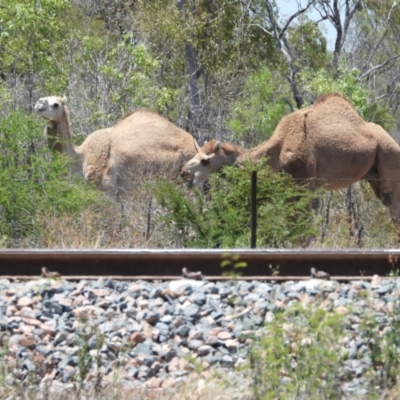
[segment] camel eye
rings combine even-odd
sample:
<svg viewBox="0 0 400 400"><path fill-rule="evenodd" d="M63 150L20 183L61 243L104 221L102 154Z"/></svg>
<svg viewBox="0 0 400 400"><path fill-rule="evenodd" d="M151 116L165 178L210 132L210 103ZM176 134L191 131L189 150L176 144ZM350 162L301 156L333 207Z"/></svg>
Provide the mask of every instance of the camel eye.
<svg viewBox="0 0 400 400"><path fill-rule="evenodd" d="M53 106L54 108L58 108L59 106L59 104L58 103L54 103Z"/></svg>
<svg viewBox="0 0 400 400"><path fill-rule="evenodd" d="M201 164L204 166L206 166L210 163L210 159L209 158L205 158L201 160Z"/></svg>

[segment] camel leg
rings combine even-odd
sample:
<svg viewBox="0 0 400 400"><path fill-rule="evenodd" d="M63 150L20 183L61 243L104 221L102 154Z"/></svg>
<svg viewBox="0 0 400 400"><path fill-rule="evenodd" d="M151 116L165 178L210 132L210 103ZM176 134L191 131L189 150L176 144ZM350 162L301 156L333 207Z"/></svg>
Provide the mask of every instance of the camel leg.
<svg viewBox="0 0 400 400"><path fill-rule="evenodd" d="M118 176L117 171L114 165L111 165L105 172L103 176L103 179L101 185L101 189L111 198L115 201L118 201L119 197L117 181L118 180Z"/></svg>

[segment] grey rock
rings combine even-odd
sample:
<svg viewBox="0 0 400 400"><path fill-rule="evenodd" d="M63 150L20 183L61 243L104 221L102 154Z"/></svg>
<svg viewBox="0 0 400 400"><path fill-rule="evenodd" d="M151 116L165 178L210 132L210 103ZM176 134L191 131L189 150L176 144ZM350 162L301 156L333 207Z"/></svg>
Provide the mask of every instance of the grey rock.
<svg viewBox="0 0 400 400"><path fill-rule="evenodd" d="M144 319L147 322L151 325L153 326L157 324L160 319L160 314L156 312L152 312L154 313L148 313Z"/></svg>
<svg viewBox="0 0 400 400"><path fill-rule="evenodd" d="M186 316L192 318L198 316L200 311L200 307L195 304L191 303L193 304L188 305L184 310L185 317Z"/></svg>
<svg viewBox="0 0 400 400"><path fill-rule="evenodd" d="M166 335L159 334L158 338L158 342L161 343L167 342L169 337L170 336Z"/></svg>
<svg viewBox="0 0 400 400"><path fill-rule="evenodd" d="M72 366L76 366L78 363L78 356L65 356L58 364L58 369L61 370L65 369L65 368L67 365Z"/></svg>
<svg viewBox="0 0 400 400"><path fill-rule="evenodd" d="M193 339L195 340L189 340L188 343L188 347L193 350L197 350L200 347L204 345L204 342L201 340Z"/></svg>
<svg viewBox="0 0 400 400"><path fill-rule="evenodd" d="M34 363L29 359L25 359L23 363L23 367L29 371L30 372L32 372L36 370L36 367Z"/></svg>
<svg viewBox="0 0 400 400"><path fill-rule="evenodd" d="M196 294L192 294L190 298L194 303L195 304L201 307L202 306L206 303L207 298L206 297L203 293L194 293Z"/></svg>
<svg viewBox="0 0 400 400"><path fill-rule="evenodd" d="M61 315L63 312L63 306L62 306L57 302L50 300L45 300L47 301L43 301L43 306L47 309L51 316L53 316L53 314L56 314Z"/></svg>
<svg viewBox="0 0 400 400"><path fill-rule="evenodd" d="M143 342L138 344L137 344L133 351L133 353L137 355L142 353L149 356L152 354L152 348L153 344L151 341L147 340Z"/></svg>
<svg viewBox="0 0 400 400"><path fill-rule="evenodd" d="M348 359L354 359L356 357L357 351L357 347L355 342L353 340L350 344L348 351Z"/></svg>
<svg viewBox="0 0 400 400"><path fill-rule="evenodd" d="M160 288L154 288L150 291L149 296L149 298L156 299L154 298L159 298L162 294L162 289Z"/></svg>
<svg viewBox="0 0 400 400"><path fill-rule="evenodd" d="M221 358L220 363L225 366L229 366L233 364L233 357L232 357L229 355L225 355Z"/></svg>
<svg viewBox="0 0 400 400"><path fill-rule="evenodd" d="M150 355L146 355L143 359L144 366L145 364L147 367L151 367L151 366L156 360L154 356Z"/></svg>
<svg viewBox="0 0 400 400"><path fill-rule="evenodd" d="M177 356L177 351L176 349L172 347L169 347L163 351L160 355L162 359L166 361L167 363L171 361L173 358Z"/></svg>
<svg viewBox="0 0 400 400"><path fill-rule="evenodd" d="M67 383L67 382L71 381L72 378L75 377L76 373L77 373L75 368L70 368L72 369L64 369L62 372L61 376L61 380L63 383Z"/></svg>
<svg viewBox="0 0 400 400"><path fill-rule="evenodd" d="M49 346L42 345L38 345L37 347L36 345L36 350L44 356L47 357L53 354L54 350Z"/></svg>
<svg viewBox="0 0 400 400"><path fill-rule="evenodd" d="M160 318L160 321L166 324L171 324L171 323L173 319L171 315L165 315Z"/></svg>
<svg viewBox="0 0 400 400"><path fill-rule="evenodd" d="M66 332L61 332L57 334L53 342L55 346L56 346L62 342L67 339L68 333Z"/></svg>
<svg viewBox="0 0 400 400"><path fill-rule="evenodd" d="M205 356L209 354L213 351L213 347L209 345L202 345L197 348L197 353L201 356Z"/></svg>
<svg viewBox="0 0 400 400"><path fill-rule="evenodd" d="M185 324L178 327L175 332L178 335L184 337L188 336L189 332L190 332L190 328L189 326Z"/></svg>
<svg viewBox="0 0 400 400"><path fill-rule="evenodd" d="M244 297L244 301L247 303L253 303L259 300L260 299L260 295L257 293L250 293Z"/></svg>
<svg viewBox="0 0 400 400"><path fill-rule="evenodd" d="M140 321L146 318L147 314L147 312L143 310L139 311L138 311L135 318L138 321Z"/></svg>
<svg viewBox="0 0 400 400"><path fill-rule="evenodd" d="M133 378L137 376L139 372L139 369L135 367L131 367L127 369L127 374L128 376Z"/></svg>
<svg viewBox="0 0 400 400"><path fill-rule="evenodd" d="M189 333L189 340L198 339L203 339L204 335L204 332L198 328L192 328Z"/></svg>

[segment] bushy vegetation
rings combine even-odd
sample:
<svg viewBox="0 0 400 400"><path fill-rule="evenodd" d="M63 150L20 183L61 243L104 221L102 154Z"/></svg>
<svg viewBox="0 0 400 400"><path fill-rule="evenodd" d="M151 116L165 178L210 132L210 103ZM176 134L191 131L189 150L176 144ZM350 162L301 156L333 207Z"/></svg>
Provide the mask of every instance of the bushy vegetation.
<svg viewBox="0 0 400 400"><path fill-rule="evenodd" d="M169 229L173 229L173 234L179 237L184 247L226 248L246 248L250 247L251 195L251 175L253 171L257 171L257 229L258 233L257 247L289 247L300 245L310 235L316 234L311 211L311 201L316 196L305 188L295 184L289 175L275 173L262 162L257 165L246 163L243 168L231 167L224 168L222 174L212 176L210 180L210 191L204 196L199 189L188 195L186 188L177 189L176 185L169 183L162 183L156 187L156 196L160 204L166 211L164 220L169 223Z"/></svg>
<svg viewBox="0 0 400 400"><path fill-rule="evenodd" d="M344 13L330 1L309 0L308 4L319 12L319 21L334 21L335 33L330 46L321 25L307 16L305 9L289 16L273 0L229 2L225 0L174 1L164 0L111 0L105 2L88 0L2 0L0 7L0 247L91 248L250 247L250 176L253 169L258 173L257 228L257 248L307 246L318 248L390 248L399 246L399 229L392 223L388 211L375 196L367 183L362 182L342 191L318 193L319 209L310 209L314 195L293 183L289 176L272 172L263 165L225 168L222 174L211 176L209 193L190 192L175 183L146 181L126 203L111 203L92 185L68 173L68 158L50 152L43 134L43 123L31 115L36 99L48 95L66 95L71 113L73 140L78 143L95 130L112 124L132 109L147 107L158 112L192 134L200 143L213 138L250 147L268 139L282 116L310 104L325 92L336 91L346 96L365 120L378 123L397 139L400 123L400 63L400 8L392 1L346 1L351 12ZM255 339L250 366L256 398L339 398L336 384L342 379L340 363L345 356L338 351L336 340L340 337L341 318L328 312L296 308L277 314L264 337ZM370 388L372 394L383 388L398 385L399 312L396 308L385 330L367 315L362 324L372 361ZM79 354L80 372L82 381L91 362L84 339ZM5 398L28 395L24 388L9 392L0 384L0 393ZM0 356L0 381L5 382L3 359L7 350L4 346ZM237 260L224 260L228 266L244 266Z"/></svg>
<svg viewBox="0 0 400 400"><path fill-rule="evenodd" d="M347 367L345 362L353 359L344 348L344 344L348 339L349 332L345 328L350 326L349 317L353 313L361 318L357 334L367 345L363 356L371 359L371 364L363 371L364 387L368 392L365 396L355 398L381 399L386 398L393 399L398 398L399 392L398 386L399 356L400 343L399 306L396 300L392 310L386 313L387 323L378 322L378 317L369 314L371 309L350 308L343 313L338 309L326 310L322 304L317 303L310 307L298 303L287 308L278 310L265 326L265 332L254 337L247 366L252 378L252 392L255 400L262 400L282 398L289 399L338 399L343 397L341 385L356 377Z"/></svg>
<svg viewBox="0 0 400 400"><path fill-rule="evenodd" d="M306 310L298 306L276 314L276 318L268 324L266 334L255 340L250 356L250 367L253 378L252 388L256 400L271 400L279 398L292 399L327 399L340 398L340 391L339 384L343 369L340 363L344 358L339 341L341 330L341 315L330 314L321 309Z"/></svg>
<svg viewBox="0 0 400 400"><path fill-rule="evenodd" d="M223 179L214 176L210 195L204 196L198 193L184 194L173 185L165 184L162 207L154 198L151 186L142 186L127 205L102 205L105 199L87 184L67 174L66 159L49 153L42 135L43 124L30 116L37 98L49 95L66 95L71 113L73 141L79 143L94 130L111 125L129 111L142 107L153 109L188 131L201 143L213 138L251 147L269 138L280 119L286 114L311 103L326 92L337 91L345 95L367 121L376 121L396 137L399 110L397 54L400 50L398 33L399 9L390 2L368 2L345 15L335 15L342 21L342 41L329 44L322 26L303 10L291 19L272 1L250 1L246 7L240 2L229 3L224 0L210 0L172 2L167 0L102 2L73 0L3 0L0 10L0 101L1 149L0 230L2 246L57 247L114 247L249 246L249 179L247 170L227 169ZM398 233L391 223L387 210L374 197L366 184L355 185L350 192L321 193L320 208L312 213L300 211L307 201L297 203L289 200L301 196L286 178L259 169L258 246L298 246L303 237L313 247L390 247L398 245ZM330 20L327 2L313 1L323 20ZM158 217L167 211L176 225Z"/></svg>
<svg viewBox="0 0 400 400"><path fill-rule="evenodd" d="M84 183L82 179L76 177L68 176L67 167L68 159L57 154L51 154L47 146L47 142L41 131L39 121L20 112L12 112L0 122L0 233L3 246L15 246L23 239L33 239L36 246L41 246L42 231L43 227L41 222L49 217L62 219L65 214L79 214L82 210L93 209L104 205L105 201L96 189Z"/></svg>

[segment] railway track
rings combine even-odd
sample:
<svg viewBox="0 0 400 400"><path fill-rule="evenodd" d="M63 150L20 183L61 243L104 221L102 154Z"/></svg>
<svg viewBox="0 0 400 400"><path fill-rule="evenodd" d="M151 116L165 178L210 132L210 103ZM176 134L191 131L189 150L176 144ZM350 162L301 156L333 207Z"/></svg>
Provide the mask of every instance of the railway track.
<svg viewBox="0 0 400 400"><path fill-rule="evenodd" d="M311 267L328 272L333 279L342 280L370 279L374 275L387 276L400 270L400 249L372 250L306 250L302 249L228 250L206 250L200 249L168 250L154 249L138 250L134 249L68 250L48 249L44 250L30 249L11 249L0 251L0 277L5 278L31 279L40 276L42 267L46 267L49 271L57 271L64 279L96 279L102 276L117 279L135 279L158 280L181 279L184 266L191 271L201 271L202 275L210 280L230 279L229 272L241 272L240 279L250 280L254 279L273 280L309 279ZM235 270L232 266L240 261L246 263L248 267ZM220 268L223 261L229 265L224 268Z"/></svg>

